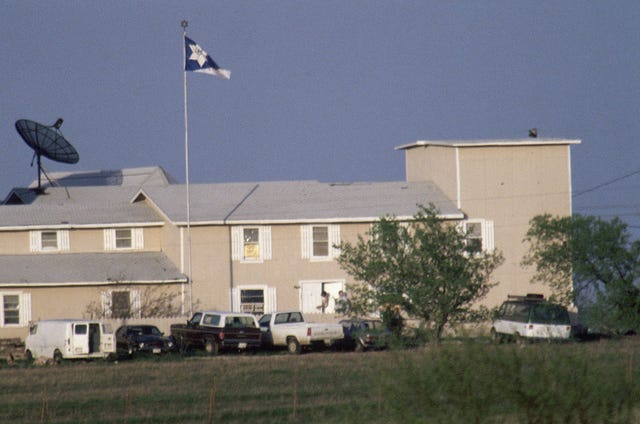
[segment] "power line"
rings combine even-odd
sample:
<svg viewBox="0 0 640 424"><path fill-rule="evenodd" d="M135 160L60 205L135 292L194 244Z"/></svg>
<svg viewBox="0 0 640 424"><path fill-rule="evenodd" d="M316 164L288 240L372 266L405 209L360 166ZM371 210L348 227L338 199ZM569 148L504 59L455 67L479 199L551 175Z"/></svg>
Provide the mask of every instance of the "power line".
<svg viewBox="0 0 640 424"><path fill-rule="evenodd" d="M640 169L630 173L614 179L597 185L588 189L576 193L571 197L577 197L584 194L594 191L612 184L640 173Z"/></svg>

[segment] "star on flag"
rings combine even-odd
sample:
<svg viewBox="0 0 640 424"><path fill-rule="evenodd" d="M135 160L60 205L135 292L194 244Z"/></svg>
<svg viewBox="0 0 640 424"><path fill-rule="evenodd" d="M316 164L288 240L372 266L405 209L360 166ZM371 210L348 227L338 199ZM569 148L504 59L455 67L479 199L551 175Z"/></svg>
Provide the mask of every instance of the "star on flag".
<svg viewBox="0 0 640 424"><path fill-rule="evenodd" d="M185 36L185 50L186 56L185 71L200 72L218 76L226 79L230 79L230 71L221 68L196 42Z"/></svg>

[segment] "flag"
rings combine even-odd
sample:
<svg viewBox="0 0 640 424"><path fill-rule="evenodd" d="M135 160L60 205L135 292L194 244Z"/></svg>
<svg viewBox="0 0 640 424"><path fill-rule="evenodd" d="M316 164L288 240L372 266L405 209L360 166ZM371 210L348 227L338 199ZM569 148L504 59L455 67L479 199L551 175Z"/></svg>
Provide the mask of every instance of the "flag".
<svg viewBox="0 0 640 424"><path fill-rule="evenodd" d="M185 36L185 56L186 60L185 67L185 71L189 71L200 72L218 76L229 80L231 72L228 70L222 69L196 42Z"/></svg>

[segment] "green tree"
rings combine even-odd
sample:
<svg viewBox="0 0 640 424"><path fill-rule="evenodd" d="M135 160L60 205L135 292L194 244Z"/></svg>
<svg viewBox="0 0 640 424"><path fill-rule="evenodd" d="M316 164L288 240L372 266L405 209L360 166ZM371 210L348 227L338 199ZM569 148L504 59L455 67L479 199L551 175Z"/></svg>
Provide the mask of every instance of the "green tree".
<svg viewBox="0 0 640 424"><path fill-rule="evenodd" d="M485 296L491 287L490 276L494 269L502 263L502 255L498 252L475 252L472 245L467 243L467 236L455 223L447 222L440 218L434 205L427 207L422 206L410 222L401 222L392 217L385 217L374 223L366 238L359 236L355 244L344 242L340 245L341 253L337 263L359 283L349 286L353 314L364 314L375 311L383 311L383 318L392 317L391 310L399 307L409 318L417 318L429 328L437 342L441 339L443 330L447 323L461 319L467 315L475 302Z"/></svg>
<svg viewBox="0 0 640 424"><path fill-rule="evenodd" d="M552 290L552 298L566 305L573 303L580 305L582 319L587 325L612 333L622 333L640 330L640 290L637 283L640 276L640 241L631 241L627 225L618 218L607 221L598 217L578 215L557 217L546 214L532 218L525 240L531 246L522 261L523 266L535 266L536 271L532 281L548 284Z"/></svg>

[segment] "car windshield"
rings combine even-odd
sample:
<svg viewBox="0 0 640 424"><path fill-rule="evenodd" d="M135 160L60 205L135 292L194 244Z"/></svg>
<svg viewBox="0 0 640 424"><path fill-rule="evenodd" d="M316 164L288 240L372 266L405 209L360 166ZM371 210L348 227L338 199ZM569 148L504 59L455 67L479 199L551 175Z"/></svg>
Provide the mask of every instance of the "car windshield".
<svg viewBox="0 0 640 424"><path fill-rule="evenodd" d="M548 324L569 325L570 321L569 315L567 311L563 306L559 305L544 303L543 303L534 306L532 313L531 318L532 323Z"/></svg>

